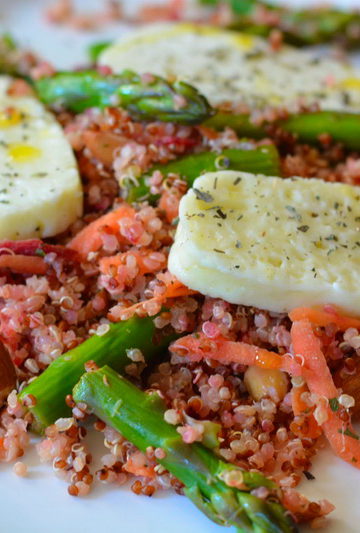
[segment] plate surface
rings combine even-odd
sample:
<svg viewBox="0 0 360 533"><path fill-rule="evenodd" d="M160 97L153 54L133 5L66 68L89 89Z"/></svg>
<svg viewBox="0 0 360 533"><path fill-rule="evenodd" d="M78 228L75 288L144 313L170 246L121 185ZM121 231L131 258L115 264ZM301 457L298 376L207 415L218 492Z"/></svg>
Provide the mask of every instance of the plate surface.
<svg viewBox="0 0 360 533"><path fill-rule="evenodd" d="M125 487L98 485L87 498L80 499L68 497L66 484L54 476L50 466L39 464L36 453L34 449L25 456L24 462L29 466L29 476L25 479L15 477L10 466L0 464L1 509L0 520L0 533L65 533L98 533L106 527L115 532L130 533L220 533L226 531L208 520L185 498L167 493L159 493L153 498L137 497ZM115 38L121 34L132 30L123 24L118 24L97 32L81 33L45 24L41 14L42 10L49 2L45 0L0 0L0 28L10 31L26 46L30 46L62 69L82 64L86 60L85 46L95 40ZM336 509L325 533L356 533L360 531L360 507L358 503L359 471L335 458L328 449L323 451L314 462L312 472L317 478L313 481L304 481L300 488L308 497L315 499L326 498L336 504ZM79 5L86 9L101 6L102 0L79 0ZM338 0L342 7L359 5L358 0ZM128 9L134 9L142 0L126 0ZM99 447L99 439L92 436L92 451ZM290 2L298 5L313 4L312 0ZM303 528L304 533L310 530Z"/></svg>

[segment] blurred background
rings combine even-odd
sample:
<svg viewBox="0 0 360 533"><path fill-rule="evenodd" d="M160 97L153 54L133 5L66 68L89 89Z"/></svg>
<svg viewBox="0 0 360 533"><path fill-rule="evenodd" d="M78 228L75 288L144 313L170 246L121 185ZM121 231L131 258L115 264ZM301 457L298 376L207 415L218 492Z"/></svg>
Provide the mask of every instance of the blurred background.
<svg viewBox="0 0 360 533"><path fill-rule="evenodd" d="M156 5L163 6L171 4L173 10L185 6L186 12L192 15L197 7L197 0L147 0L75 0L69 1L74 8L76 14L71 24L48 22L52 18L59 17L59 6L67 4L66 0L0 0L0 31L10 31L22 45L30 48L52 62L59 68L67 68L84 63L86 59L86 48L88 44L97 40L107 40L116 38L131 30L135 22L154 19L163 14L160 8L157 12L152 6ZM273 2L298 7L309 6L313 7L317 3L312 0L273 0ZM342 9L351 8L360 8L360 0L336 0L325 3L335 5ZM149 7L142 9L145 4Z"/></svg>

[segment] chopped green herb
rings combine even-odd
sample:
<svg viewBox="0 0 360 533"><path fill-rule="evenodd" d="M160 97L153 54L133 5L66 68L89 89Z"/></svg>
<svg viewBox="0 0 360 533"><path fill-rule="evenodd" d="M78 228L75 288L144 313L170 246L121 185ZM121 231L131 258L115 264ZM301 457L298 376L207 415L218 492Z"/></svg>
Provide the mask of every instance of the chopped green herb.
<svg viewBox="0 0 360 533"><path fill-rule="evenodd" d="M290 205L285 206L285 207L293 217L291 218L294 218L299 221L301 221L302 217L301 216L297 211L296 208Z"/></svg>
<svg viewBox="0 0 360 533"><path fill-rule="evenodd" d="M311 472L304 470L303 472L305 476L308 480L314 480L315 478L315 477Z"/></svg>
<svg viewBox="0 0 360 533"><path fill-rule="evenodd" d="M193 190L195 194L197 199L203 201L207 203L210 203L214 201L214 199L211 194L208 193L200 190L196 188L193 188Z"/></svg>
<svg viewBox="0 0 360 533"><path fill-rule="evenodd" d="M221 219L226 219L227 217L227 216L221 209L220 207L216 212Z"/></svg>
<svg viewBox="0 0 360 533"><path fill-rule="evenodd" d="M338 237L336 235L332 234L331 234L327 237L325 237L325 240L330 241L338 241Z"/></svg>
<svg viewBox="0 0 360 533"><path fill-rule="evenodd" d="M329 405L332 411L335 412L339 409L339 403L337 398L331 398L329 401Z"/></svg>
<svg viewBox="0 0 360 533"><path fill-rule="evenodd" d="M34 173L33 172L32 177L37 177L42 178L47 176L49 174L46 172L36 172L38 173Z"/></svg>
<svg viewBox="0 0 360 533"><path fill-rule="evenodd" d="M352 438L356 440L360 440L360 437L356 434L352 432L348 427L346 430L338 430L339 433L347 436Z"/></svg>

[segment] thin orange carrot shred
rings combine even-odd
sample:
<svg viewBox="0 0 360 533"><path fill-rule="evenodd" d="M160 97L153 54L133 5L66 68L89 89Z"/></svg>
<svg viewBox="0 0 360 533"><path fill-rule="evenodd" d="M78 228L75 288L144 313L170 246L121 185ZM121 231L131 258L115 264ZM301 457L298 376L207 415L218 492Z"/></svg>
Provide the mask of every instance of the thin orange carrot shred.
<svg viewBox="0 0 360 533"><path fill-rule="evenodd" d="M0 268L8 268L14 272L24 274L44 275L47 270L47 265L42 257L35 256L21 255L22 254L11 255L5 254L0 256Z"/></svg>
<svg viewBox="0 0 360 533"><path fill-rule="evenodd" d="M341 310L334 306L327 306L326 308L318 309L316 308L300 307L293 309L289 314L290 319L293 321L297 321L307 319L314 325L324 327L332 323L334 323L340 330L344 331L349 328L354 327L352 328L360 329L360 319L343 314Z"/></svg>
<svg viewBox="0 0 360 533"><path fill-rule="evenodd" d="M303 401L302 396L303 393L308 391L308 387L305 383L302 385L297 387L293 386L291 390L292 408L295 416L299 415L306 411L308 409L308 405Z"/></svg>
<svg viewBox="0 0 360 533"><path fill-rule="evenodd" d="M254 365L264 368L271 369L279 369L297 376L301 375L301 366L288 354L281 355L243 342L237 342L222 338L211 339L207 337L201 332L196 334L183 337L171 345L170 349L175 353L182 354L194 361L199 361L205 358L213 359L225 364L238 363L249 366Z"/></svg>
<svg viewBox="0 0 360 533"><path fill-rule="evenodd" d="M125 217L134 218L135 216L135 210L125 203L114 210L102 216L83 228L67 245L70 248L77 251L83 260L85 260L90 252L94 252L100 249L102 245L100 230L105 227L107 227L119 234L119 227L118 223L121 218Z"/></svg>
<svg viewBox="0 0 360 533"><path fill-rule="evenodd" d="M124 465L123 464L123 469L130 473L131 473L137 476L142 476L150 478L154 478L155 476L154 466L135 466L133 461L130 457Z"/></svg>
<svg viewBox="0 0 360 533"><path fill-rule="evenodd" d="M304 358L303 376L311 392L321 397L325 397L328 401L338 396L338 392L335 385L324 355L321 350L319 339L314 334L311 323L308 319L294 321L291 330L291 337L293 346L295 353L300 354ZM336 411L333 411L328 404L326 411L325 421L321 426L335 454L344 460L360 469L360 438L354 431L350 423L346 424L338 417Z"/></svg>

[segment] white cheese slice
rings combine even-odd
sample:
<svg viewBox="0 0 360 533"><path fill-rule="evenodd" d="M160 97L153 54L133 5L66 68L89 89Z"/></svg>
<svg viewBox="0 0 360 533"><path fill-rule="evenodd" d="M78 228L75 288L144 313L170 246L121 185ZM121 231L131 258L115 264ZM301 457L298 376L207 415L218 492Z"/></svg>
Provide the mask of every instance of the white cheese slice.
<svg viewBox="0 0 360 533"><path fill-rule="evenodd" d="M321 109L358 111L360 104L360 70L334 59L316 56L311 52L284 45L278 52L271 51L267 40L237 32L232 32L215 28L190 24L155 24L136 31L124 36L103 52L100 58L100 63L110 67L116 72L120 72L124 69L131 69L140 73L149 72L167 77L183 79L193 84L215 105L227 101L244 103L254 108L287 106L291 109L297 109L300 104L318 104Z"/></svg>
<svg viewBox="0 0 360 533"><path fill-rule="evenodd" d="M180 205L180 216L175 242L171 249L168 268L185 285L206 295L218 297L232 303L254 306L277 312L286 312L297 306L310 306L330 303L339 305L351 312L360 314L360 188L338 183L329 183L316 179L291 178L285 179L232 171L223 171L205 174L195 180L194 185L183 198Z"/></svg>
<svg viewBox="0 0 360 533"><path fill-rule="evenodd" d="M34 237L48 237L62 232L82 214L82 188L75 158L62 129L55 119L35 98L10 96L6 93L10 83L9 78L2 76L0 80L0 239L22 239Z"/></svg>

